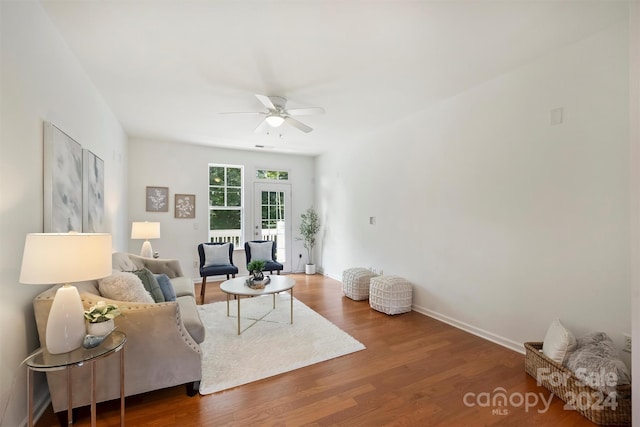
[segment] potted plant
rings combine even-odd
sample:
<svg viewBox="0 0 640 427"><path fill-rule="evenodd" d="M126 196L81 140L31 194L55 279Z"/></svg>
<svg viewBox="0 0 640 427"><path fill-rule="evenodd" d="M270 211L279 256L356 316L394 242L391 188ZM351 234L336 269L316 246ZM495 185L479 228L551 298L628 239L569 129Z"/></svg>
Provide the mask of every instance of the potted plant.
<svg viewBox="0 0 640 427"><path fill-rule="evenodd" d="M320 228L320 224L318 216L313 207L309 207L305 213L301 214L301 220L299 229L301 236L300 240L303 240L304 248L307 249L308 257L307 263L305 266L305 274L315 274L316 270L312 256L314 247L316 243L316 235Z"/></svg>
<svg viewBox="0 0 640 427"><path fill-rule="evenodd" d="M262 270L263 270L266 264L266 262L261 260L252 260L247 266L248 271L253 275L253 280L256 281L260 281L264 279L264 275Z"/></svg>
<svg viewBox="0 0 640 427"><path fill-rule="evenodd" d="M101 337L107 335L115 328L113 319L121 314L121 313L117 305L113 304L108 304L101 300L84 312L84 316L88 321L87 334Z"/></svg>

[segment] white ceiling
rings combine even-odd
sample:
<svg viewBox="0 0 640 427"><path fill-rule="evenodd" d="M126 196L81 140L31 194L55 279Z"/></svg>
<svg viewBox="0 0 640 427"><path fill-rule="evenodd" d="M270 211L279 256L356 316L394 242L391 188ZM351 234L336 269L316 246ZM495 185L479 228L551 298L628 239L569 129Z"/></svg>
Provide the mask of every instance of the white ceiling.
<svg viewBox="0 0 640 427"><path fill-rule="evenodd" d="M130 137L168 140L249 149L262 144L277 151L313 155L349 142L421 110L534 59L555 48L574 42L627 17L627 3L620 1L368 1L343 0L245 1L43 0L42 5ZM321 106L327 114L298 118L315 129L308 135L285 125L269 133L253 133L262 116L237 116L217 114L232 111L264 111L253 93L287 97L289 107Z"/></svg>

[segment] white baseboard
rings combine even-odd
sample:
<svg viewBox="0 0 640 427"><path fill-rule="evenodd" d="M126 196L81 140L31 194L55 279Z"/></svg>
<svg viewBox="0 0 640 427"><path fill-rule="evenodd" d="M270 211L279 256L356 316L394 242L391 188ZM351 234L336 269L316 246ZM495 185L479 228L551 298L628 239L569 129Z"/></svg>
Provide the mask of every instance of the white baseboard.
<svg viewBox="0 0 640 427"><path fill-rule="evenodd" d="M498 335L458 320L434 311L413 304L412 309L419 313L443 322L452 326L509 349L522 354L525 354L523 343L517 342Z"/></svg>
<svg viewBox="0 0 640 427"><path fill-rule="evenodd" d="M50 394L47 389L46 392L42 393L38 396L34 396L34 413L33 417L35 425L38 421L40 419L51 402ZM22 427L26 427L28 424L28 414L26 414L26 417L20 425Z"/></svg>
<svg viewBox="0 0 640 427"><path fill-rule="evenodd" d="M450 317L426 308L415 305L413 305L412 310L445 323L456 328L467 332L521 354L525 354L525 350L523 344L498 335ZM319 270L318 273L335 280L341 282L343 277Z"/></svg>

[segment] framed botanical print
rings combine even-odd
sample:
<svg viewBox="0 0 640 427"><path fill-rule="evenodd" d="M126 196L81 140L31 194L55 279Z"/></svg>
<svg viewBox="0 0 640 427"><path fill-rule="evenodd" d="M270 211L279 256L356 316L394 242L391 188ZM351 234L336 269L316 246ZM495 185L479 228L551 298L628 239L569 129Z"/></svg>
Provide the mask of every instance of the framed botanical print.
<svg viewBox="0 0 640 427"><path fill-rule="evenodd" d="M191 194L175 194L175 218L195 218L195 195Z"/></svg>
<svg viewBox="0 0 640 427"><path fill-rule="evenodd" d="M146 211L151 212L168 212L168 207L169 203L168 199L169 191L168 187L146 187Z"/></svg>

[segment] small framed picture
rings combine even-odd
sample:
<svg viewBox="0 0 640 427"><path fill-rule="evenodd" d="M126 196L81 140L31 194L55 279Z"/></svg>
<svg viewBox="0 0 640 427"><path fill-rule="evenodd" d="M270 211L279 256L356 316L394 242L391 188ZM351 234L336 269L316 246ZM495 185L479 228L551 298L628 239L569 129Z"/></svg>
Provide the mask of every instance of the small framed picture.
<svg viewBox="0 0 640 427"><path fill-rule="evenodd" d="M195 195L191 194L175 194L175 218L195 218Z"/></svg>
<svg viewBox="0 0 640 427"><path fill-rule="evenodd" d="M169 191L168 187L146 187L146 211L151 212L168 212L168 199Z"/></svg>

